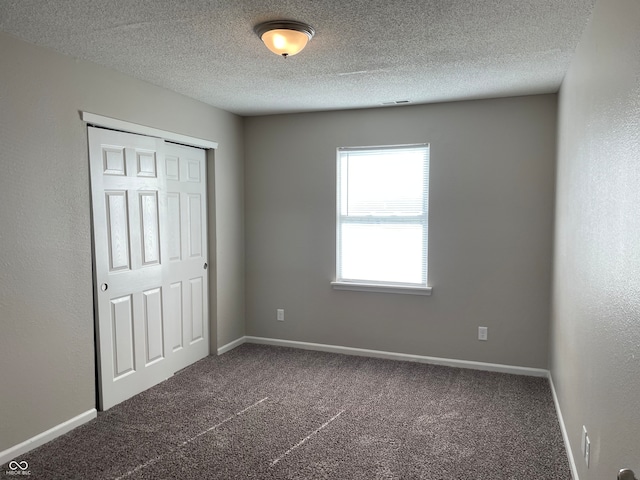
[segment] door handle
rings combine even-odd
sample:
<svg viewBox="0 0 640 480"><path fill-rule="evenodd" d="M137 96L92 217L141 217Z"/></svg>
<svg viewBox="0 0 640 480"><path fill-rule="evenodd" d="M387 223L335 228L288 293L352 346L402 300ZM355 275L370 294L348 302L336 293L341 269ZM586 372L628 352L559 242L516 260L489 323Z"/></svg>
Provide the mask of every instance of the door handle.
<svg viewBox="0 0 640 480"><path fill-rule="evenodd" d="M631 469L621 469L618 474L617 480L637 480L634 473Z"/></svg>
<svg viewBox="0 0 640 480"><path fill-rule="evenodd" d="M107 290L108 289L108 285L107 283L103 283L101 286L101 289L103 292Z"/></svg>
<svg viewBox="0 0 640 480"><path fill-rule="evenodd" d="M208 267L208 263L205 262L203 266L204 269L206 270Z"/></svg>

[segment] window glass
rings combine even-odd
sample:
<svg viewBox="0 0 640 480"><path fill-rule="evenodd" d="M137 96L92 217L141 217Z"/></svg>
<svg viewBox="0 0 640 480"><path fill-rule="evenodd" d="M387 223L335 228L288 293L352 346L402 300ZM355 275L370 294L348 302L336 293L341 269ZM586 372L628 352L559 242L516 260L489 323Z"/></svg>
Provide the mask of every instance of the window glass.
<svg viewBox="0 0 640 480"><path fill-rule="evenodd" d="M338 148L337 281L344 282L423 286L427 286L428 199L429 145L417 145L393 147Z"/></svg>

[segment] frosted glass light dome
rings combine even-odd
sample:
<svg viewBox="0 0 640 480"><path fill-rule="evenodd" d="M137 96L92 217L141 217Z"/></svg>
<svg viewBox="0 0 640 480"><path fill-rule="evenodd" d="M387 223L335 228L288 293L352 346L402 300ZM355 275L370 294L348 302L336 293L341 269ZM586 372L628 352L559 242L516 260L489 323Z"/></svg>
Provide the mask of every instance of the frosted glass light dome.
<svg viewBox="0 0 640 480"><path fill-rule="evenodd" d="M308 25L300 22L283 20L281 21L272 21L261 23L254 28L255 32L261 39L270 51L285 58L295 55L304 49L315 33L314 29Z"/></svg>

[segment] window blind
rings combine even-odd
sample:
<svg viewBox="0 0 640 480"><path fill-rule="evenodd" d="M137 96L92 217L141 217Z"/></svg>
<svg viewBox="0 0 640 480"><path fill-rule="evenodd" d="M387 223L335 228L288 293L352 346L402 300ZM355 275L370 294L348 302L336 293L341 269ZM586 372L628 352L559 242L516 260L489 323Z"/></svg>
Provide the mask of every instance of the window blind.
<svg viewBox="0 0 640 480"><path fill-rule="evenodd" d="M337 282L347 282L405 286L427 286L429 144L418 145L351 148L339 148L337 155Z"/></svg>

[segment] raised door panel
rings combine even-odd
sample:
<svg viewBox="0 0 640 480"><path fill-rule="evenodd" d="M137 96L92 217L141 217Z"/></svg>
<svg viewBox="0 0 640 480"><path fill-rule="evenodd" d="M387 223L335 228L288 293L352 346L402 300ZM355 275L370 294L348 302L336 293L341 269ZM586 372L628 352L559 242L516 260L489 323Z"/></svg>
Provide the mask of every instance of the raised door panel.
<svg viewBox="0 0 640 480"><path fill-rule="evenodd" d="M164 336L163 319L162 288L154 288L143 292L143 310L145 330L145 350L146 354L145 363L146 367L164 358Z"/></svg>
<svg viewBox="0 0 640 480"><path fill-rule="evenodd" d="M142 264L144 266L160 264L160 247L158 207L158 195L156 191L138 191L139 201L140 231L138 238L140 239Z"/></svg>
<svg viewBox="0 0 640 480"><path fill-rule="evenodd" d="M167 180L176 181L180 181L180 162L179 157L175 155L168 154L165 156L166 172L166 176Z"/></svg>
<svg viewBox="0 0 640 480"><path fill-rule="evenodd" d="M109 268L111 272L126 270L130 270L129 239L129 228L127 191L110 191L105 193L106 217L106 231L108 248Z"/></svg>
<svg viewBox="0 0 640 480"><path fill-rule="evenodd" d="M181 207L180 192L169 192L167 195L167 246L169 262L180 261L182 257L182 247L181 234L182 230L181 225Z"/></svg>
<svg viewBox="0 0 640 480"><path fill-rule="evenodd" d="M170 337L170 342L169 344L173 352L177 351L183 348L183 338L184 334L183 321L183 304L182 299L183 293L182 282L175 282L170 285L167 293L166 312L169 325L168 329Z"/></svg>
<svg viewBox="0 0 640 480"><path fill-rule="evenodd" d="M125 160L124 147L120 146L111 146L103 145L101 148L103 163L103 171L104 175L126 176L126 164Z"/></svg>
<svg viewBox="0 0 640 480"><path fill-rule="evenodd" d="M189 182L193 182L197 183L201 182L201 178L202 174L201 172L202 168L201 162L196 159L189 159L187 162L187 179Z"/></svg>
<svg viewBox="0 0 640 480"><path fill-rule="evenodd" d="M136 149L136 156L137 176L142 177L157 178L157 165L156 152L152 151Z"/></svg>
<svg viewBox="0 0 640 480"><path fill-rule="evenodd" d="M199 194L188 194L188 238L189 252L188 256L191 258L198 257L202 257L203 249L203 240L202 236L203 232L202 217L202 196Z"/></svg>
<svg viewBox="0 0 640 480"><path fill-rule="evenodd" d="M197 341L202 340L204 332L204 316L203 299L204 301L203 280L202 276L190 280L189 283L190 293L191 329L191 337L190 342L193 343Z"/></svg>
<svg viewBox="0 0 640 480"><path fill-rule="evenodd" d="M111 299L110 303L111 307L112 345L113 351L112 355L113 365L113 372L112 379L116 380L134 372L136 368L134 347L135 343L134 335L133 314L132 295L128 295L123 297Z"/></svg>

